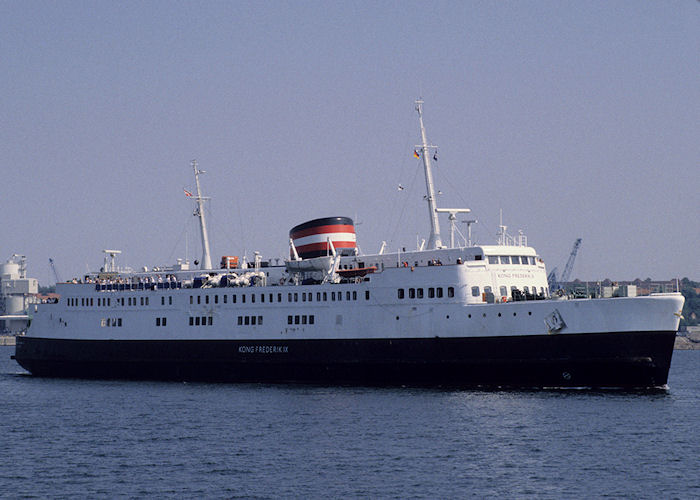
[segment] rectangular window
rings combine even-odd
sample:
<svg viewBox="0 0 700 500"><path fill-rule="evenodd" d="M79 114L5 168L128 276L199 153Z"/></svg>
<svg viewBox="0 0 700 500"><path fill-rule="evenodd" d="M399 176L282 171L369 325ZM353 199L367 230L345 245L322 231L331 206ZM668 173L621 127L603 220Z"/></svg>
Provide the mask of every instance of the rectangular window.
<svg viewBox="0 0 700 500"><path fill-rule="evenodd" d="M201 297L199 294L197 297L197 304L201 304Z"/></svg>
<svg viewBox="0 0 700 500"><path fill-rule="evenodd" d="M428 298L434 298L435 296L435 288L431 287L429 288L428 289Z"/></svg>
<svg viewBox="0 0 700 500"><path fill-rule="evenodd" d="M293 316L289 315L288 318L288 323L289 325L293 324Z"/></svg>
<svg viewBox="0 0 700 500"><path fill-rule="evenodd" d="M195 317L195 326L200 326L200 317Z"/></svg>
<svg viewBox="0 0 700 500"><path fill-rule="evenodd" d="M413 288L409 288L408 293L409 291L408 295L410 299L414 299L415 297L415 289Z"/></svg>
<svg viewBox="0 0 700 500"><path fill-rule="evenodd" d="M300 324L300 317L299 315L295 315L294 320L295 324Z"/></svg>
<svg viewBox="0 0 700 500"><path fill-rule="evenodd" d="M148 306L149 304L149 297L146 297L145 300L145 305Z"/></svg>
<svg viewBox="0 0 700 500"><path fill-rule="evenodd" d="M189 301L190 304L193 304L193 297L191 294L189 297L190 300Z"/></svg>
<svg viewBox="0 0 700 500"><path fill-rule="evenodd" d="M529 257L529 261L530 265L535 265L536 263L535 258L533 257Z"/></svg>
<svg viewBox="0 0 700 500"><path fill-rule="evenodd" d="M302 302L306 302L306 292L303 292L302 295Z"/></svg>
<svg viewBox="0 0 700 500"><path fill-rule="evenodd" d="M294 302L298 302L298 293L294 293Z"/></svg>
<svg viewBox="0 0 700 500"><path fill-rule="evenodd" d="M321 292L317 292L316 295L316 301L321 301Z"/></svg>
<svg viewBox="0 0 700 500"><path fill-rule="evenodd" d="M213 325L213 316L209 316L208 319L208 325L211 326Z"/></svg>
<svg viewBox="0 0 700 500"><path fill-rule="evenodd" d="M346 300L351 300L351 295L350 291L346 291Z"/></svg>
<svg viewBox="0 0 700 500"><path fill-rule="evenodd" d="M367 290L365 292L365 300L369 300L370 296L370 292L371 291Z"/></svg>
<svg viewBox="0 0 700 500"><path fill-rule="evenodd" d="M190 326L194 326L194 317L189 317L189 324Z"/></svg>
<svg viewBox="0 0 700 500"><path fill-rule="evenodd" d="M352 300L357 300L357 293L358 292L354 291L352 293Z"/></svg>
<svg viewBox="0 0 700 500"><path fill-rule="evenodd" d="M480 295L480 291L478 286L472 286L471 290L472 294L472 296L477 297Z"/></svg>
<svg viewBox="0 0 700 500"><path fill-rule="evenodd" d="M122 318L117 318L117 326L120 327L122 326Z"/></svg>
<svg viewBox="0 0 700 500"><path fill-rule="evenodd" d="M214 303L217 304L218 304L219 300L219 299L218 295L215 295L214 298Z"/></svg>
<svg viewBox="0 0 700 500"><path fill-rule="evenodd" d="M233 294L232 297L232 302L234 305L237 301L237 295Z"/></svg>
<svg viewBox="0 0 700 500"><path fill-rule="evenodd" d="M510 258L507 256L500 256L500 263L503 264L510 264Z"/></svg>
<svg viewBox="0 0 700 500"><path fill-rule="evenodd" d="M520 263L520 258L517 256L512 256L511 259L511 263L515 265L519 265Z"/></svg>
<svg viewBox="0 0 700 500"><path fill-rule="evenodd" d="M489 265L490 264L498 264L499 261L498 256L488 256Z"/></svg>
<svg viewBox="0 0 700 500"><path fill-rule="evenodd" d="M246 303L246 295L244 294L242 294L241 298L241 302L244 303Z"/></svg>
<svg viewBox="0 0 700 500"><path fill-rule="evenodd" d="M309 324L313 325L315 320L315 316L314 315L310 315L309 318Z"/></svg>
<svg viewBox="0 0 700 500"><path fill-rule="evenodd" d="M250 318L249 316L245 316L244 320L244 324L247 325L251 324L250 323Z"/></svg>
<svg viewBox="0 0 700 500"><path fill-rule="evenodd" d="M161 319L160 318L156 318L156 326L160 326Z"/></svg>
<svg viewBox="0 0 700 500"><path fill-rule="evenodd" d="M487 293L491 293L492 291L492 287L490 286L485 286L484 288L484 292Z"/></svg>
<svg viewBox="0 0 700 500"><path fill-rule="evenodd" d="M508 293L507 291L507 287L505 286L500 286L500 289L499 289L501 297L507 297Z"/></svg>
<svg viewBox="0 0 700 500"><path fill-rule="evenodd" d="M417 298L422 299L424 295L424 291L423 288L418 288L417 291Z"/></svg>
<svg viewBox="0 0 700 500"><path fill-rule="evenodd" d="M283 294L279 293L277 295L277 302L282 302L282 295Z"/></svg>
<svg viewBox="0 0 700 500"><path fill-rule="evenodd" d="M205 304L209 304L209 295L206 295L205 298Z"/></svg>
<svg viewBox="0 0 700 500"><path fill-rule="evenodd" d="M452 298L453 296L454 298L454 287L448 287L448 297Z"/></svg>
<svg viewBox="0 0 700 500"><path fill-rule="evenodd" d="M165 305L165 297L163 297L165 296L161 297L161 305Z"/></svg>
<svg viewBox="0 0 700 500"><path fill-rule="evenodd" d="M262 325L263 323L263 316L258 316L257 319L258 325Z"/></svg>
<svg viewBox="0 0 700 500"><path fill-rule="evenodd" d="M167 318L163 317L165 318L162 318L161 322L162 326L166 326Z"/></svg>
<svg viewBox="0 0 700 500"><path fill-rule="evenodd" d="M252 316L251 319L251 325L256 325L256 320L257 320L256 316Z"/></svg>
<svg viewBox="0 0 700 500"><path fill-rule="evenodd" d="M227 302L228 297L227 295L223 295L223 303L226 304Z"/></svg>
<svg viewBox="0 0 700 500"><path fill-rule="evenodd" d="M307 315L303 315L302 318L302 323L303 325L307 324Z"/></svg>
<svg viewBox="0 0 700 500"><path fill-rule="evenodd" d="M242 316L238 316L238 324L239 326L243 324L243 318Z"/></svg>
<svg viewBox="0 0 700 500"><path fill-rule="evenodd" d="M335 296L335 292L331 292L331 300L334 301L336 300Z"/></svg>
<svg viewBox="0 0 700 500"><path fill-rule="evenodd" d="M172 305L172 296L169 296L169 305Z"/></svg>
<svg viewBox="0 0 700 500"><path fill-rule="evenodd" d="M265 295L263 292L261 295L261 302L265 303L263 302L265 302Z"/></svg>
<svg viewBox="0 0 700 500"><path fill-rule="evenodd" d="M292 300L292 293L288 293L288 302L290 302L291 304Z"/></svg>

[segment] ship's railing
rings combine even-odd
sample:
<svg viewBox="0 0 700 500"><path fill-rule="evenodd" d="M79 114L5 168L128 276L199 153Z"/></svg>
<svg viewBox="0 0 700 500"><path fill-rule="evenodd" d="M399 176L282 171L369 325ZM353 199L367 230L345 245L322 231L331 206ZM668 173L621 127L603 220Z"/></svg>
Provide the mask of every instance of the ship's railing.
<svg viewBox="0 0 700 500"><path fill-rule="evenodd" d="M145 290L168 289L179 289L183 287L183 283L180 281L165 281L167 282L147 283L95 283L95 291L128 291Z"/></svg>

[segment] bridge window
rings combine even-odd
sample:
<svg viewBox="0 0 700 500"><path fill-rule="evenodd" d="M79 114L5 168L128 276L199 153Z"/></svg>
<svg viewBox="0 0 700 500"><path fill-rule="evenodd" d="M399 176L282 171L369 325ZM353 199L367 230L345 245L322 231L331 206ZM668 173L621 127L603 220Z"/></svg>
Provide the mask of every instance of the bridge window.
<svg viewBox="0 0 700 500"><path fill-rule="evenodd" d="M509 256L500 256L500 263L503 264L510 264L510 260Z"/></svg>

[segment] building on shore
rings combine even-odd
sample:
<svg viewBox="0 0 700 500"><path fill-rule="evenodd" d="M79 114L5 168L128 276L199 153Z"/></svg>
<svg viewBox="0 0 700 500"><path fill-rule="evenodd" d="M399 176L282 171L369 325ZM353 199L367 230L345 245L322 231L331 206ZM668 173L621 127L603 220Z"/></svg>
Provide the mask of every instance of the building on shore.
<svg viewBox="0 0 700 500"><path fill-rule="evenodd" d="M29 322L29 316L27 312L29 305L37 300L38 288L38 280L26 277L26 256L15 254L5 263L0 265L0 335L17 335L26 330Z"/></svg>

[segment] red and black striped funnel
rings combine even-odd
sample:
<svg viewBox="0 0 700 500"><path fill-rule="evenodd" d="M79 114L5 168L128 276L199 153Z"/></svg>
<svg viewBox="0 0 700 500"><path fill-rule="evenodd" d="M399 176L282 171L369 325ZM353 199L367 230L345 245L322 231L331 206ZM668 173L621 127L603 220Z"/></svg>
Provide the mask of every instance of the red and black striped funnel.
<svg viewBox="0 0 700 500"><path fill-rule="evenodd" d="M344 255L353 255L356 250L356 235L353 220L347 217L327 217L312 220L296 226L290 230L289 234L300 258L305 259L330 255L331 251L328 242L329 237L337 253Z"/></svg>

